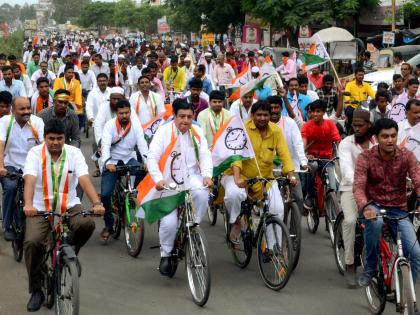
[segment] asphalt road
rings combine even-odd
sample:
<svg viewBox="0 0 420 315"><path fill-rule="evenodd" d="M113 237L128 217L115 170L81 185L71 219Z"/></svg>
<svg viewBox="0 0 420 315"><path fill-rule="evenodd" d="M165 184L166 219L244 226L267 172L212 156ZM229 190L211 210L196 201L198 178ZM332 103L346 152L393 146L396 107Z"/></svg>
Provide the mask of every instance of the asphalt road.
<svg viewBox="0 0 420 315"><path fill-rule="evenodd" d="M303 314L318 315L341 315L370 314L362 289L347 290L343 277L339 274L335 265L332 249L323 223L315 235L309 234L306 228L306 222L302 220L303 236L302 251L298 267L283 290L275 292L265 287L260 277L255 254L248 268L242 270L235 266L224 240L224 230L220 216L215 227L210 227L205 220L202 225L206 233L210 248L212 284L210 298L204 308L197 307L192 301L188 288L186 274L184 268L180 268L173 279L162 277L157 270L159 259L159 249L150 247L158 246L157 226L146 225L145 241L143 249L139 257L135 259L127 255L123 239L111 241L106 245L102 245L99 240L99 233L103 226L103 219L96 219L96 232L79 254L83 270L80 282L81 306L80 315L153 314L192 314L197 312L204 314L278 314L299 315ZM27 276L24 263L16 263L13 259L10 243L5 242L0 231L0 315L17 315L26 314L26 304L29 298L27 287ZM90 140L83 139L83 150L92 170ZM384 314L395 314L395 305L388 303ZM37 314L53 314L53 311L42 308ZM99 179L93 180L99 192ZM88 206L85 199L84 204Z"/></svg>

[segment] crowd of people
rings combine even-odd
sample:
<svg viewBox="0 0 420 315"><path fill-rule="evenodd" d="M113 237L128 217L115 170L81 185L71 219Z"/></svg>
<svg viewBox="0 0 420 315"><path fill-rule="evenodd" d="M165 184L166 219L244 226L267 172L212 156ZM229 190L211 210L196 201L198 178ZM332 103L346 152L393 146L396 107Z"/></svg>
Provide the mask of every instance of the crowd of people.
<svg viewBox="0 0 420 315"><path fill-rule="evenodd" d="M24 42L25 51L22 57L0 55L0 178L3 190L3 217L4 237L8 242L15 238L11 225L13 220L23 221L16 214L14 203L18 183L7 176L20 171L25 176L24 211L26 218L24 253L28 274L31 297L27 306L29 312L39 310L45 298L41 290L40 269L47 229L40 217L33 217L39 210L80 212L83 191L91 201L94 213L104 215L105 226L100 234L101 241L107 242L113 232L113 220L111 198L118 175L117 165L141 166L136 174L136 187L148 173L159 191L167 186L160 163L167 148L174 139L180 142L182 171L177 180L188 188L211 187L213 183L212 145L217 134L232 117L240 117L255 154L255 158L232 162L219 183L225 188L224 203L230 215L231 232L229 236L232 246L238 245L241 231L239 216L242 201L249 197L261 198L261 186L248 187L247 180L257 176L272 178L276 159L280 160L283 174L290 180L293 195L303 216L313 208L315 176L327 165L314 162L314 158L329 159L338 155L342 181L333 189L340 190L340 203L344 216L343 235L345 246L346 279L351 286L368 285L375 274L377 263L377 247L383 221L366 221L365 240L367 262L363 274L356 280L353 249L357 217L362 213L366 219L375 217L380 208L387 208L395 217L407 210L406 177L410 176L416 194L420 197L420 170L418 158L406 146L420 121L419 66L415 70L409 63L397 62L392 86L382 82L375 91L364 79L364 74L372 70L368 52L363 53L361 64L355 71L353 80L344 84L318 66L308 70L286 51L278 66L268 51L242 53L231 45L217 45L204 49L178 43L164 47L119 37L108 42L93 38L77 39L73 34L34 43L28 39ZM164 275L170 275L171 256L178 225L177 211L174 209L160 220L159 233L161 256L159 271ZM401 229L405 254L411 258L414 281L420 266L420 248L410 223L407 219ZM70 224L73 234L72 243L80 248L90 238L95 226L90 218L78 217ZM196 221L200 223L208 207L209 191L203 188L192 192ZM270 213L283 218L283 200L276 181L269 186L268 195ZM81 128L93 128L92 152L81 152ZM89 176L102 177L99 198ZM264 64L268 64L276 71L262 81ZM89 174L85 155L93 158L97 167ZM250 90L242 89L250 82L257 83ZM309 174L304 179L298 170L307 170Z"/></svg>

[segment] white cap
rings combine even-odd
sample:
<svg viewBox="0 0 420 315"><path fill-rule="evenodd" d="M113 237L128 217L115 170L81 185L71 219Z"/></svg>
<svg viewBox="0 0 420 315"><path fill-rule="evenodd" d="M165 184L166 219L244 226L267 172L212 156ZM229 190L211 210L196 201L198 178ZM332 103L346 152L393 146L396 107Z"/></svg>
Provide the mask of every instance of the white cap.
<svg viewBox="0 0 420 315"><path fill-rule="evenodd" d="M207 52L203 55L206 57L212 57L212 54L209 52Z"/></svg>
<svg viewBox="0 0 420 315"><path fill-rule="evenodd" d="M58 52L54 51L53 50L52 55L57 55L57 53Z"/></svg>
<svg viewBox="0 0 420 315"><path fill-rule="evenodd" d="M110 94L117 94L124 95L124 91L123 88L119 87L114 87L110 88Z"/></svg>
<svg viewBox="0 0 420 315"><path fill-rule="evenodd" d="M256 66L255 66L251 68L251 72L254 73L259 73L260 69Z"/></svg>
<svg viewBox="0 0 420 315"><path fill-rule="evenodd" d="M117 56L119 57L117 58L121 59L125 59L125 56L122 54L121 54Z"/></svg>
<svg viewBox="0 0 420 315"><path fill-rule="evenodd" d="M263 51L262 50L258 50L257 53L261 55L263 54Z"/></svg>
<svg viewBox="0 0 420 315"><path fill-rule="evenodd" d="M87 51L81 56L86 57L90 57L89 51L88 53Z"/></svg>

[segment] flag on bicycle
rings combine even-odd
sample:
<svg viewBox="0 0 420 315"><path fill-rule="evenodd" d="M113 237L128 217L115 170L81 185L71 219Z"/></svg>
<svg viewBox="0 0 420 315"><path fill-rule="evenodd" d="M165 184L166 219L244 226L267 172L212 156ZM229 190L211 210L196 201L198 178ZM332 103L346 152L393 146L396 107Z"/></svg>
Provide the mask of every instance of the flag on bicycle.
<svg viewBox="0 0 420 315"><path fill-rule="evenodd" d="M183 203L185 199L185 192L180 192L172 190L166 190L158 191L155 187L155 183L149 173L139 184L137 188L138 192L137 200L141 204L136 216L139 217L145 217L146 221L151 224L166 216ZM163 153L159 162L159 168L163 176L163 180L168 183L176 181L179 185L183 177L183 171L182 160L180 157L181 151L179 138L174 138Z"/></svg>
<svg viewBox="0 0 420 315"><path fill-rule="evenodd" d="M245 127L240 117L235 115L226 122L215 135L210 151L212 152L213 170L213 176L217 176L221 174L226 170L230 168L232 163L236 161L251 159L255 157L255 154L250 140Z"/></svg>

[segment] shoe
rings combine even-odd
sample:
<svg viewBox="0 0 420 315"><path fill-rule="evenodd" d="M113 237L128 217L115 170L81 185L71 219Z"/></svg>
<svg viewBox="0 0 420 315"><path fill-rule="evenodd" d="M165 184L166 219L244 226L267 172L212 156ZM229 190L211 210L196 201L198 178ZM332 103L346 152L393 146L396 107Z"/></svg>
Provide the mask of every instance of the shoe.
<svg viewBox="0 0 420 315"><path fill-rule="evenodd" d="M45 299L44 295L42 291L34 291L32 294L30 299L27 305L27 311L30 312L35 312L39 310L43 304Z"/></svg>
<svg viewBox="0 0 420 315"><path fill-rule="evenodd" d="M172 266L172 264L171 257L161 257L159 268L159 272L163 275L165 276L169 276L171 272Z"/></svg>
<svg viewBox="0 0 420 315"><path fill-rule="evenodd" d="M109 229L105 227L105 229L104 227L100 234L100 239L105 242L107 242L108 241L111 234L111 233L110 229Z"/></svg>
<svg viewBox="0 0 420 315"><path fill-rule="evenodd" d="M313 202L312 198L307 196L304 201L303 206L304 204L304 209L308 211L312 210L313 208Z"/></svg>
<svg viewBox="0 0 420 315"><path fill-rule="evenodd" d="M364 272L359 275L358 279L358 283L360 287L365 287L369 286L372 280L373 276L373 274L369 272L364 271Z"/></svg>
<svg viewBox="0 0 420 315"><path fill-rule="evenodd" d="M356 279L356 274L354 265L346 265L346 269L344 274L345 276L346 281L349 288L356 288L358 285Z"/></svg>
<svg viewBox="0 0 420 315"><path fill-rule="evenodd" d="M15 240L16 238L15 232L12 230L5 230L4 234L4 238L5 240L10 242Z"/></svg>

